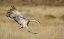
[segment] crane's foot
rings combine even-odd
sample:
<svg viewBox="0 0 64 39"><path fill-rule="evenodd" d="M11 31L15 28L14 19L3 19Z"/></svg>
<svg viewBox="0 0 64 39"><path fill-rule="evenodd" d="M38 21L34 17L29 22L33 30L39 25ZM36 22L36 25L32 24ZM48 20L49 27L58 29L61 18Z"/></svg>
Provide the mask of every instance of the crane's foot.
<svg viewBox="0 0 64 39"><path fill-rule="evenodd" d="M38 34L30 31L29 31L27 31L33 34Z"/></svg>
<svg viewBox="0 0 64 39"><path fill-rule="evenodd" d="M29 29L28 32L30 32Z"/></svg>

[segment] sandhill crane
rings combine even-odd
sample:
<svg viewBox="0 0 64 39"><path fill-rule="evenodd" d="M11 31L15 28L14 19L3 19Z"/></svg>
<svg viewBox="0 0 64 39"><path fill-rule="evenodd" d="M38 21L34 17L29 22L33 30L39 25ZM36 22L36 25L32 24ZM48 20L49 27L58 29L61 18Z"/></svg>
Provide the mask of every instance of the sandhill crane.
<svg viewBox="0 0 64 39"><path fill-rule="evenodd" d="M17 23L21 25L21 28L19 29L26 27L29 33L30 31L28 28L28 26L29 22L33 21L36 22L40 23L40 22L36 20L32 20L28 18L25 18L14 6L10 6L13 8L11 9L7 12L6 16L11 18L15 20Z"/></svg>

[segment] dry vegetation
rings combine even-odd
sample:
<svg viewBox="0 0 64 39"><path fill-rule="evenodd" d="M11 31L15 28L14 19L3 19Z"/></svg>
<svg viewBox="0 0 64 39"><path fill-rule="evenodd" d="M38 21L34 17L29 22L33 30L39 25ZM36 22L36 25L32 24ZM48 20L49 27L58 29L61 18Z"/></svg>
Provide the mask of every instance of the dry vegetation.
<svg viewBox="0 0 64 39"><path fill-rule="evenodd" d="M20 26L20 24L19 26L16 22L15 23L13 19L6 17L6 13L8 9L9 11L10 7L0 7L0 39L64 39L64 21L59 19L60 16L61 18L61 16L64 12L64 7L56 7L42 6L19 6L21 7L17 6L15 7L19 10L18 11L22 12L22 14L26 17L33 19L39 20L41 24L41 25L37 23L31 22L30 23L28 27L29 27L29 28L32 32L36 32L38 34L34 34L27 32L27 29L26 28L20 29L19 30ZM44 16L48 17L46 16L50 17L50 20L44 18L46 17ZM56 19L51 19L54 18ZM44 8L45 8L45 9L44 10ZM49 14L50 14L50 15L49 16ZM52 14L52 15L51 16L51 14Z"/></svg>
<svg viewBox="0 0 64 39"><path fill-rule="evenodd" d="M64 20L64 14L62 15L61 15L60 19Z"/></svg>
<svg viewBox="0 0 64 39"><path fill-rule="evenodd" d="M12 5L21 5L19 6L24 5L47 5L52 6L50 5L54 6L52 5L59 6L64 6L64 0L0 0L0 4L1 6L4 5L2 6L6 5L6 6L14 4Z"/></svg>
<svg viewBox="0 0 64 39"><path fill-rule="evenodd" d="M56 18L56 17L50 14L45 15L45 18L48 19L52 19Z"/></svg>

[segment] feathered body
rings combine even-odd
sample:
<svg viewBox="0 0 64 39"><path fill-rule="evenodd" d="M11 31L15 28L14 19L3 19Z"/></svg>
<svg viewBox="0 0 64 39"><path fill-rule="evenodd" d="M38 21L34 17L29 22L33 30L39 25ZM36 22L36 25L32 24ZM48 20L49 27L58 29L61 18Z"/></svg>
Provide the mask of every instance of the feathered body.
<svg viewBox="0 0 64 39"><path fill-rule="evenodd" d="M26 27L28 29L28 25L30 21L38 22L38 23L40 22L36 20L32 20L24 17L14 6L10 6L13 8L8 11L6 16L11 18L15 20L17 23L21 25L21 28ZM28 30L28 31L29 31L30 30Z"/></svg>

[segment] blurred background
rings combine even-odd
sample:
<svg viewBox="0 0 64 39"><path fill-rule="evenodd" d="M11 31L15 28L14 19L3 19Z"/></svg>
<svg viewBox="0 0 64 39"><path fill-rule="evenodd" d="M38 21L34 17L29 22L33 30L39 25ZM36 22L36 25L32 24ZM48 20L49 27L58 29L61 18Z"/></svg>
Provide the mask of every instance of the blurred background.
<svg viewBox="0 0 64 39"><path fill-rule="evenodd" d="M64 39L64 0L0 0L0 39ZM8 17L6 17L6 14L11 7L13 4L17 9L20 13L21 12L22 15L26 18L35 19L33 20L38 20L41 24L36 23L34 22L30 22L28 26L30 31L37 33L38 34L29 33L26 28L20 29L19 29L21 25L19 25L12 19Z"/></svg>
<svg viewBox="0 0 64 39"><path fill-rule="evenodd" d="M14 5L19 5L17 6L26 5L45 5L54 6L52 5L57 6L64 6L64 0L0 0L0 6L8 6L13 4Z"/></svg>

